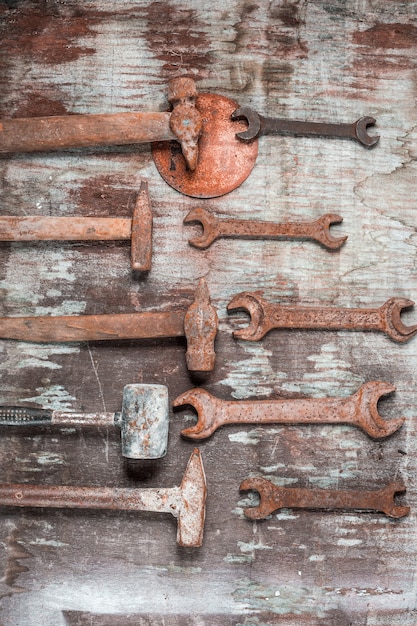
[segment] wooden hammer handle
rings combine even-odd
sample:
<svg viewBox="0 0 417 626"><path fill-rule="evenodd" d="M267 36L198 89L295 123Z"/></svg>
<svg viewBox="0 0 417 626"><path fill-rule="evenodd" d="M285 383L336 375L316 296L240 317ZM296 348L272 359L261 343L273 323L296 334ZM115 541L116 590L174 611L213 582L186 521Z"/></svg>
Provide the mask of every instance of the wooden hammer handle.
<svg viewBox="0 0 417 626"><path fill-rule="evenodd" d="M93 146L132 144L171 140L177 139L169 126L170 112L157 112L135 113L127 113L88 115L75 115L28 118L4 119L0 121L0 153L27 152L44 151Z"/></svg>

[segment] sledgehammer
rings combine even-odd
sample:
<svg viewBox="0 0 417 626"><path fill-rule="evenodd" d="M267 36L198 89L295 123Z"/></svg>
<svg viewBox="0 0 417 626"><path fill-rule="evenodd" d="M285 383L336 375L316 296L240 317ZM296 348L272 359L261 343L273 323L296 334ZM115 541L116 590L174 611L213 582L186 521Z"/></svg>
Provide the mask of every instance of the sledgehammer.
<svg viewBox="0 0 417 626"><path fill-rule="evenodd" d="M180 486L171 488L147 488L143 489L125 488L60 486L20 484L0 484L0 505L5 506L92 509L104 509L136 511L140 510L169 513L178 519L177 532L177 543L184 547L199 547L202 543L205 517L206 481L199 450L195 448L189 460Z"/></svg>
<svg viewBox="0 0 417 626"><path fill-rule="evenodd" d="M165 456L167 449L169 421L168 398L167 386L155 384L131 384L124 387L122 405L122 411L114 413L99 413L95 414L71 412L61 412L56 410L9 406L0 406L0 426L30 426L87 427L115 426L121 429L122 456L133 459L156 459Z"/></svg>

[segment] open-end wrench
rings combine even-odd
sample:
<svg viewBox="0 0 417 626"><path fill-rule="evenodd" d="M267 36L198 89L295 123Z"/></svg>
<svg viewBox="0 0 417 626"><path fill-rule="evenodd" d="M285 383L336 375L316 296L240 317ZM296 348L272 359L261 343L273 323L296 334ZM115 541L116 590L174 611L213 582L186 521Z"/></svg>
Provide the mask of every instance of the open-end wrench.
<svg viewBox="0 0 417 626"><path fill-rule="evenodd" d="M244 512L247 517L256 520L263 519L275 511L282 508L331 509L349 509L384 512L388 517L400 518L409 514L411 507L396 505L394 499L395 495L407 491L402 481L392 482L380 490L366 491L291 488L276 486L270 481L262 477L252 477L243 481L240 486L241 491L255 490L259 492L260 502L258 506L245 508Z"/></svg>
<svg viewBox="0 0 417 626"><path fill-rule="evenodd" d="M203 208L199 207L190 211L184 220L185 224L200 222L203 229L202 234L189 240L189 244L197 248L203 249L207 248L217 239L221 237L262 238L287 238L308 239L316 241L331 250L338 250L346 240L347 236L337 238L330 235L329 229L331 225L341 223L343 218L335 214L325 214L316 220L309 222L301 222L277 223L265 221L244 220L236 219L219 218Z"/></svg>
<svg viewBox="0 0 417 626"><path fill-rule="evenodd" d="M367 148L371 148L377 144L380 137L368 135L367 128L375 124L376 120L372 117L366 116L362 117L353 123L330 123L312 122L263 117L248 107L240 107L233 112L231 116L233 121L245 119L248 123L248 127L245 131L237 133L236 137L245 142L250 142L262 135L272 134L302 136L313 136L337 138L349 138L357 141Z"/></svg>
<svg viewBox="0 0 417 626"><path fill-rule="evenodd" d="M396 431L405 422L403 417L386 421L378 413L377 405L380 398L395 391L395 387L391 384L379 381L370 381L361 386L355 394L346 398L284 398L256 401L223 401L201 388L196 388L182 394L173 401L173 407L189 405L197 411L197 421L193 426L183 429L181 433L184 437L195 439L203 439L210 436L221 426L227 424L331 424L351 424L360 428L373 438L387 437Z"/></svg>
<svg viewBox="0 0 417 626"><path fill-rule="evenodd" d="M417 332L417 325L408 327L403 324L400 317L402 311L413 306L414 302L404 298L391 298L378 309L352 308L303 307L275 304L271 304L262 297L262 292L243 292L234 296L228 305L228 311L239 309L245 310L250 314L251 320L247 327L233 332L235 338L251 341L258 341L273 328L290 329L349 330L374 331L383 332L396 342L405 342L412 338Z"/></svg>

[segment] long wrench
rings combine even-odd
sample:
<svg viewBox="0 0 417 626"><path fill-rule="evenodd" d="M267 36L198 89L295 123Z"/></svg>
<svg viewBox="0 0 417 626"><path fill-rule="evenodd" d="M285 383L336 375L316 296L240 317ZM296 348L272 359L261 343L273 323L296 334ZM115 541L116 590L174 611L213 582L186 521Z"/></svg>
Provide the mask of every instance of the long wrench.
<svg viewBox="0 0 417 626"><path fill-rule="evenodd" d="M335 214L325 214L316 220L309 222L300 222L278 223L263 221L219 218L201 207L191 210L184 219L184 223L200 222L203 229L202 234L189 240L189 244L197 248L203 249L207 248L217 239L223 237L238 237L251 239L260 238L266 239L271 238L289 238L314 240L331 250L338 250L346 240L347 236L337 238L330 235L329 226L343 222L343 218Z"/></svg>
<svg viewBox="0 0 417 626"><path fill-rule="evenodd" d="M262 477L252 477L243 481L240 486L241 491L255 490L259 492L260 502L258 506L245 508L244 513L248 518L258 520L266 517L278 509L285 508L330 509L348 509L384 512L388 517L400 518L409 514L411 507L396 505L393 497L398 493L404 493L406 489L402 481L392 482L380 490L370 491L365 491L289 488L277 486L270 481Z"/></svg>
<svg viewBox="0 0 417 626"><path fill-rule="evenodd" d="M245 310L250 314L251 322L247 327L234 331L233 336L237 338L250 341L258 341L273 328L288 329L352 330L384 332L392 339L398 342L405 342L412 338L417 332L417 325L406 327L400 319L401 312L413 306L414 302L404 298L391 298L378 309L309 307L301 307L275 304L271 304L262 297L260 291L255 292L243 292L234 296L228 305L228 311L239 309Z"/></svg>
<svg viewBox="0 0 417 626"><path fill-rule="evenodd" d="M77 147L132 144L176 140L180 143L184 157L190 170L196 169L198 157L198 140L202 130L202 119L195 106L197 92L194 80L182 77L170 80L168 99L174 108L172 112L121 113L109 114L53 116L49 117L4 119L0 120L0 153L31 152L54 150Z"/></svg>
<svg viewBox="0 0 417 626"><path fill-rule="evenodd" d="M346 398L284 398L256 401L224 401L212 395L204 389L196 388L182 394L173 401L173 407L189 405L197 411L197 422L192 426L184 429L180 432L185 438L202 439L209 437L220 427L227 424L352 424L364 430L370 437L377 438L388 437L404 424L405 417L385 421L378 413L377 405L380 398L395 391L395 387L391 384L379 381L371 381L361 386L355 394Z"/></svg>
<svg viewBox="0 0 417 626"><path fill-rule="evenodd" d="M194 301L185 312L177 309L170 312L151 312L99 315L61 316L0 317L0 338L44 343L57 342L94 341L171 337L185 336L187 340L186 360L189 371L209 372L214 368L215 358L214 343L218 326L217 314L210 301L210 297L206 280L201 278L195 292Z"/></svg>
<svg viewBox="0 0 417 626"><path fill-rule="evenodd" d="M245 142L250 142L262 135L286 135L316 137L347 138L355 140L367 148L371 148L377 144L380 137L368 135L367 128L375 124L376 120L372 117L366 116L362 117L353 123L336 123L312 122L274 118L263 117L248 107L241 107L232 112L232 121L245 119L248 124L247 130L237 133L236 137Z"/></svg>
<svg viewBox="0 0 417 626"><path fill-rule="evenodd" d="M66 241L131 240L131 266L133 270L142 271L147 271L151 270L152 248L152 210L149 197L147 182L142 180L140 190L135 205L132 218L64 217L36 216L17 217L13 216L0 216L0 241L26 241L43 240Z"/></svg>

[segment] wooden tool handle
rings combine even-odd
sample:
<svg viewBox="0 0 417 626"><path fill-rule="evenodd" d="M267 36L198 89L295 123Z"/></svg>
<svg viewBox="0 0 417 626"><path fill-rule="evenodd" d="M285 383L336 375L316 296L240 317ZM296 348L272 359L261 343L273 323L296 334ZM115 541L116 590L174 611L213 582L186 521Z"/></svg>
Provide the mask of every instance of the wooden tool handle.
<svg viewBox="0 0 417 626"><path fill-rule="evenodd" d="M142 143L171 140L176 139L169 125L170 113L166 112L150 113L128 113L93 115L76 115L45 117L6 119L0 120L0 153L31 152L104 145L116 145Z"/></svg>

